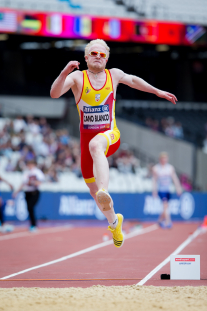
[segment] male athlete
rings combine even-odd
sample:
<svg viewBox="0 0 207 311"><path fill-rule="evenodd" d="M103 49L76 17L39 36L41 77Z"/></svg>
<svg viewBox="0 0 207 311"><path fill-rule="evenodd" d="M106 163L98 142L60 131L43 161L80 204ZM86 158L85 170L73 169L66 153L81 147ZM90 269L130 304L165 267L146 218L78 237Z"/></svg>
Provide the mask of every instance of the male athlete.
<svg viewBox="0 0 207 311"><path fill-rule="evenodd" d="M78 70L72 73L75 68L79 69L79 62L75 61L70 61L62 71L52 85L50 94L52 98L58 98L72 88L80 118L81 167L83 176L92 196L100 209L108 220L109 224L108 228L113 234L114 245L119 248L123 245L124 239L122 231L123 216L120 214L115 215L112 198L108 192L109 176L109 167L107 157L113 154L119 148L120 142L120 133L116 125L115 114L115 104L116 92L118 84L122 83L139 90L155 94L159 97L164 98L175 104L177 100L174 95L164 91L155 88L140 78L132 75L129 75L118 69L114 68L110 70L105 69L109 56L110 49L103 40L98 39L92 41L86 45L85 52L85 59L88 69L81 72Z"/></svg>
<svg viewBox="0 0 207 311"><path fill-rule="evenodd" d="M182 191L182 188L174 168L171 164L168 163L168 154L165 152L161 152L159 158L159 163L154 166L153 169L153 195L154 197L159 196L162 202L163 206L163 211L160 216L158 222L161 228L172 228L172 224L170 215L168 207L168 203L170 199L170 190L173 180L178 195L181 195Z"/></svg>

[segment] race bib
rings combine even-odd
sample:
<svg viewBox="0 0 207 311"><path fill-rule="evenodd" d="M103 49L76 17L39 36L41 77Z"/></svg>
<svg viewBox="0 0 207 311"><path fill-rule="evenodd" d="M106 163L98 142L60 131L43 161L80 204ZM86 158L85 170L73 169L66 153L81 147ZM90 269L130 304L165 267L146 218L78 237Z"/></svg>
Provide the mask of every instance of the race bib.
<svg viewBox="0 0 207 311"><path fill-rule="evenodd" d="M84 129L105 129L110 128L110 118L109 105L104 105L100 106L92 106L94 107L83 106L83 125Z"/></svg>

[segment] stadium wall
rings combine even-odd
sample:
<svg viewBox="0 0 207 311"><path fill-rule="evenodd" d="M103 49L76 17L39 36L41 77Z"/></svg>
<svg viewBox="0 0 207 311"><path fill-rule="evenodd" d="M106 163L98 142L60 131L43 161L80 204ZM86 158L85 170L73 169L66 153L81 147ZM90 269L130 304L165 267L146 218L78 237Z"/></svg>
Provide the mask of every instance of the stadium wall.
<svg viewBox="0 0 207 311"><path fill-rule="evenodd" d="M207 189L207 154L206 154L201 150L197 150L196 163L196 184L201 190L206 191Z"/></svg>
<svg viewBox="0 0 207 311"><path fill-rule="evenodd" d="M54 99L47 97L39 97L19 96L0 96L0 100L1 112L4 117L13 117L17 115L25 116L30 115L37 117L58 118L62 118L65 112L66 108L66 102L64 98Z"/></svg>
<svg viewBox="0 0 207 311"><path fill-rule="evenodd" d="M171 164L175 166L179 173L185 174L193 180L193 169L194 151L194 147L192 144L182 141L170 138L162 134L155 132L151 130L137 125L119 118L117 118L117 125L120 130L121 134L121 142L127 143L132 147L139 150L150 157L156 161L158 161L160 151L165 151L169 153L169 160Z"/></svg>
<svg viewBox="0 0 207 311"><path fill-rule="evenodd" d="M83 193L41 192L41 196L36 209L37 218L45 220L50 219L60 220L63 219L95 219L104 220L105 218L98 208L95 202L88 193ZM151 193L146 193L140 194L136 193L132 194L126 193L112 193L114 204L116 211L122 213L126 219L138 219L141 221L156 221L162 210L162 205L160 199L152 197ZM202 220L207 213L207 193L187 193L187 192L178 197L173 193L170 203L170 211L173 220L184 221ZM19 193L15 201L10 200L12 194L8 192L3 192L2 196L6 203L5 212L6 220L10 221L17 220L24 221L29 218L23 192Z"/></svg>

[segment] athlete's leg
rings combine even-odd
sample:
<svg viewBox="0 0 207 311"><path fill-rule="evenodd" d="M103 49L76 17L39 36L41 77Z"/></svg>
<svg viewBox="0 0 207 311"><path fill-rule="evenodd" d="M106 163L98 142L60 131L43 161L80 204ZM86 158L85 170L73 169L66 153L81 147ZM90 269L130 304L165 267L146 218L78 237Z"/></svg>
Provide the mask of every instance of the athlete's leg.
<svg viewBox="0 0 207 311"><path fill-rule="evenodd" d="M171 219L169 211L169 204L167 200L164 200L163 203L163 215L165 220L165 224L168 225L171 223Z"/></svg>
<svg viewBox="0 0 207 311"><path fill-rule="evenodd" d="M164 207L163 205L163 211L160 215L158 221L159 223L165 220L165 216Z"/></svg>
<svg viewBox="0 0 207 311"><path fill-rule="evenodd" d="M165 225L167 225L171 224L171 219L169 211L169 205L170 193L168 192L158 192L158 194L162 202L163 207L163 211L160 216L158 222L161 223L163 221Z"/></svg>
<svg viewBox="0 0 207 311"><path fill-rule="evenodd" d="M104 211L102 206L98 201L96 196L96 192L99 190L97 185L96 182L91 182L93 183L86 183L86 184L90 190L90 193L91 195L94 199L97 205L103 214L104 214L108 221L110 226L113 227L113 223L116 222L117 217L114 211L113 204L113 200L112 202L111 209L107 211Z"/></svg>
<svg viewBox="0 0 207 311"><path fill-rule="evenodd" d="M103 188L108 191L109 177L109 165L106 157L105 152L107 148L107 140L104 136L100 135L96 135L90 142L89 145L89 149L91 156L93 160L93 169L94 175L98 189L98 190Z"/></svg>
<svg viewBox="0 0 207 311"><path fill-rule="evenodd" d="M90 193L96 202L99 208L108 220L109 224L108 230L112 231L114 245L118 248L122 246L124 241L124 236L122 230L123 219L123 215L119 214L115 214L113 206L113 201L111 197L108 192L109 174L109 167L106 155L110 155L114 153L118 148L120 143L119 134L117 139L115 139L115 134L111 133L114 142L110 141L106 133L100 133L92 138L89 143L89 150L91 158L93 161L93 178L85 179L87 185L90 189ZM113 147L109 145L112 143Z"/></svg>

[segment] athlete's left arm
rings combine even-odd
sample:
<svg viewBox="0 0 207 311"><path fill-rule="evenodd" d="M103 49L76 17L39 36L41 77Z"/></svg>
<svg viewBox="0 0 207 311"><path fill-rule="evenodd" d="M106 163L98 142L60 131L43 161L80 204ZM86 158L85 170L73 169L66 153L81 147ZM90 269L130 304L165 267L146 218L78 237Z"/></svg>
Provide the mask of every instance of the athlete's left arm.
<svg viewBox="0 0 207 311"><path fill-rule="evenodd" d="M174 168L173 167L172 174L172 179L174 183L176 190L177 194L180 195L182 194L182 187L180 183L179 179L176 173Z"/></svg>
<svg viewBox="0 0 207 311"><path fill-rule="evenodd" d="M176 104L177 99L176 96L168 92L160 90L147 83L147 82L140 78L136 76L127 74L122 71L118 69L114 68L115 69L111 69L111 71L117 82L120 83L127 85L138 90L150 93L152 93L161 98L163 98L173 103L174 104Z"/></svg>

